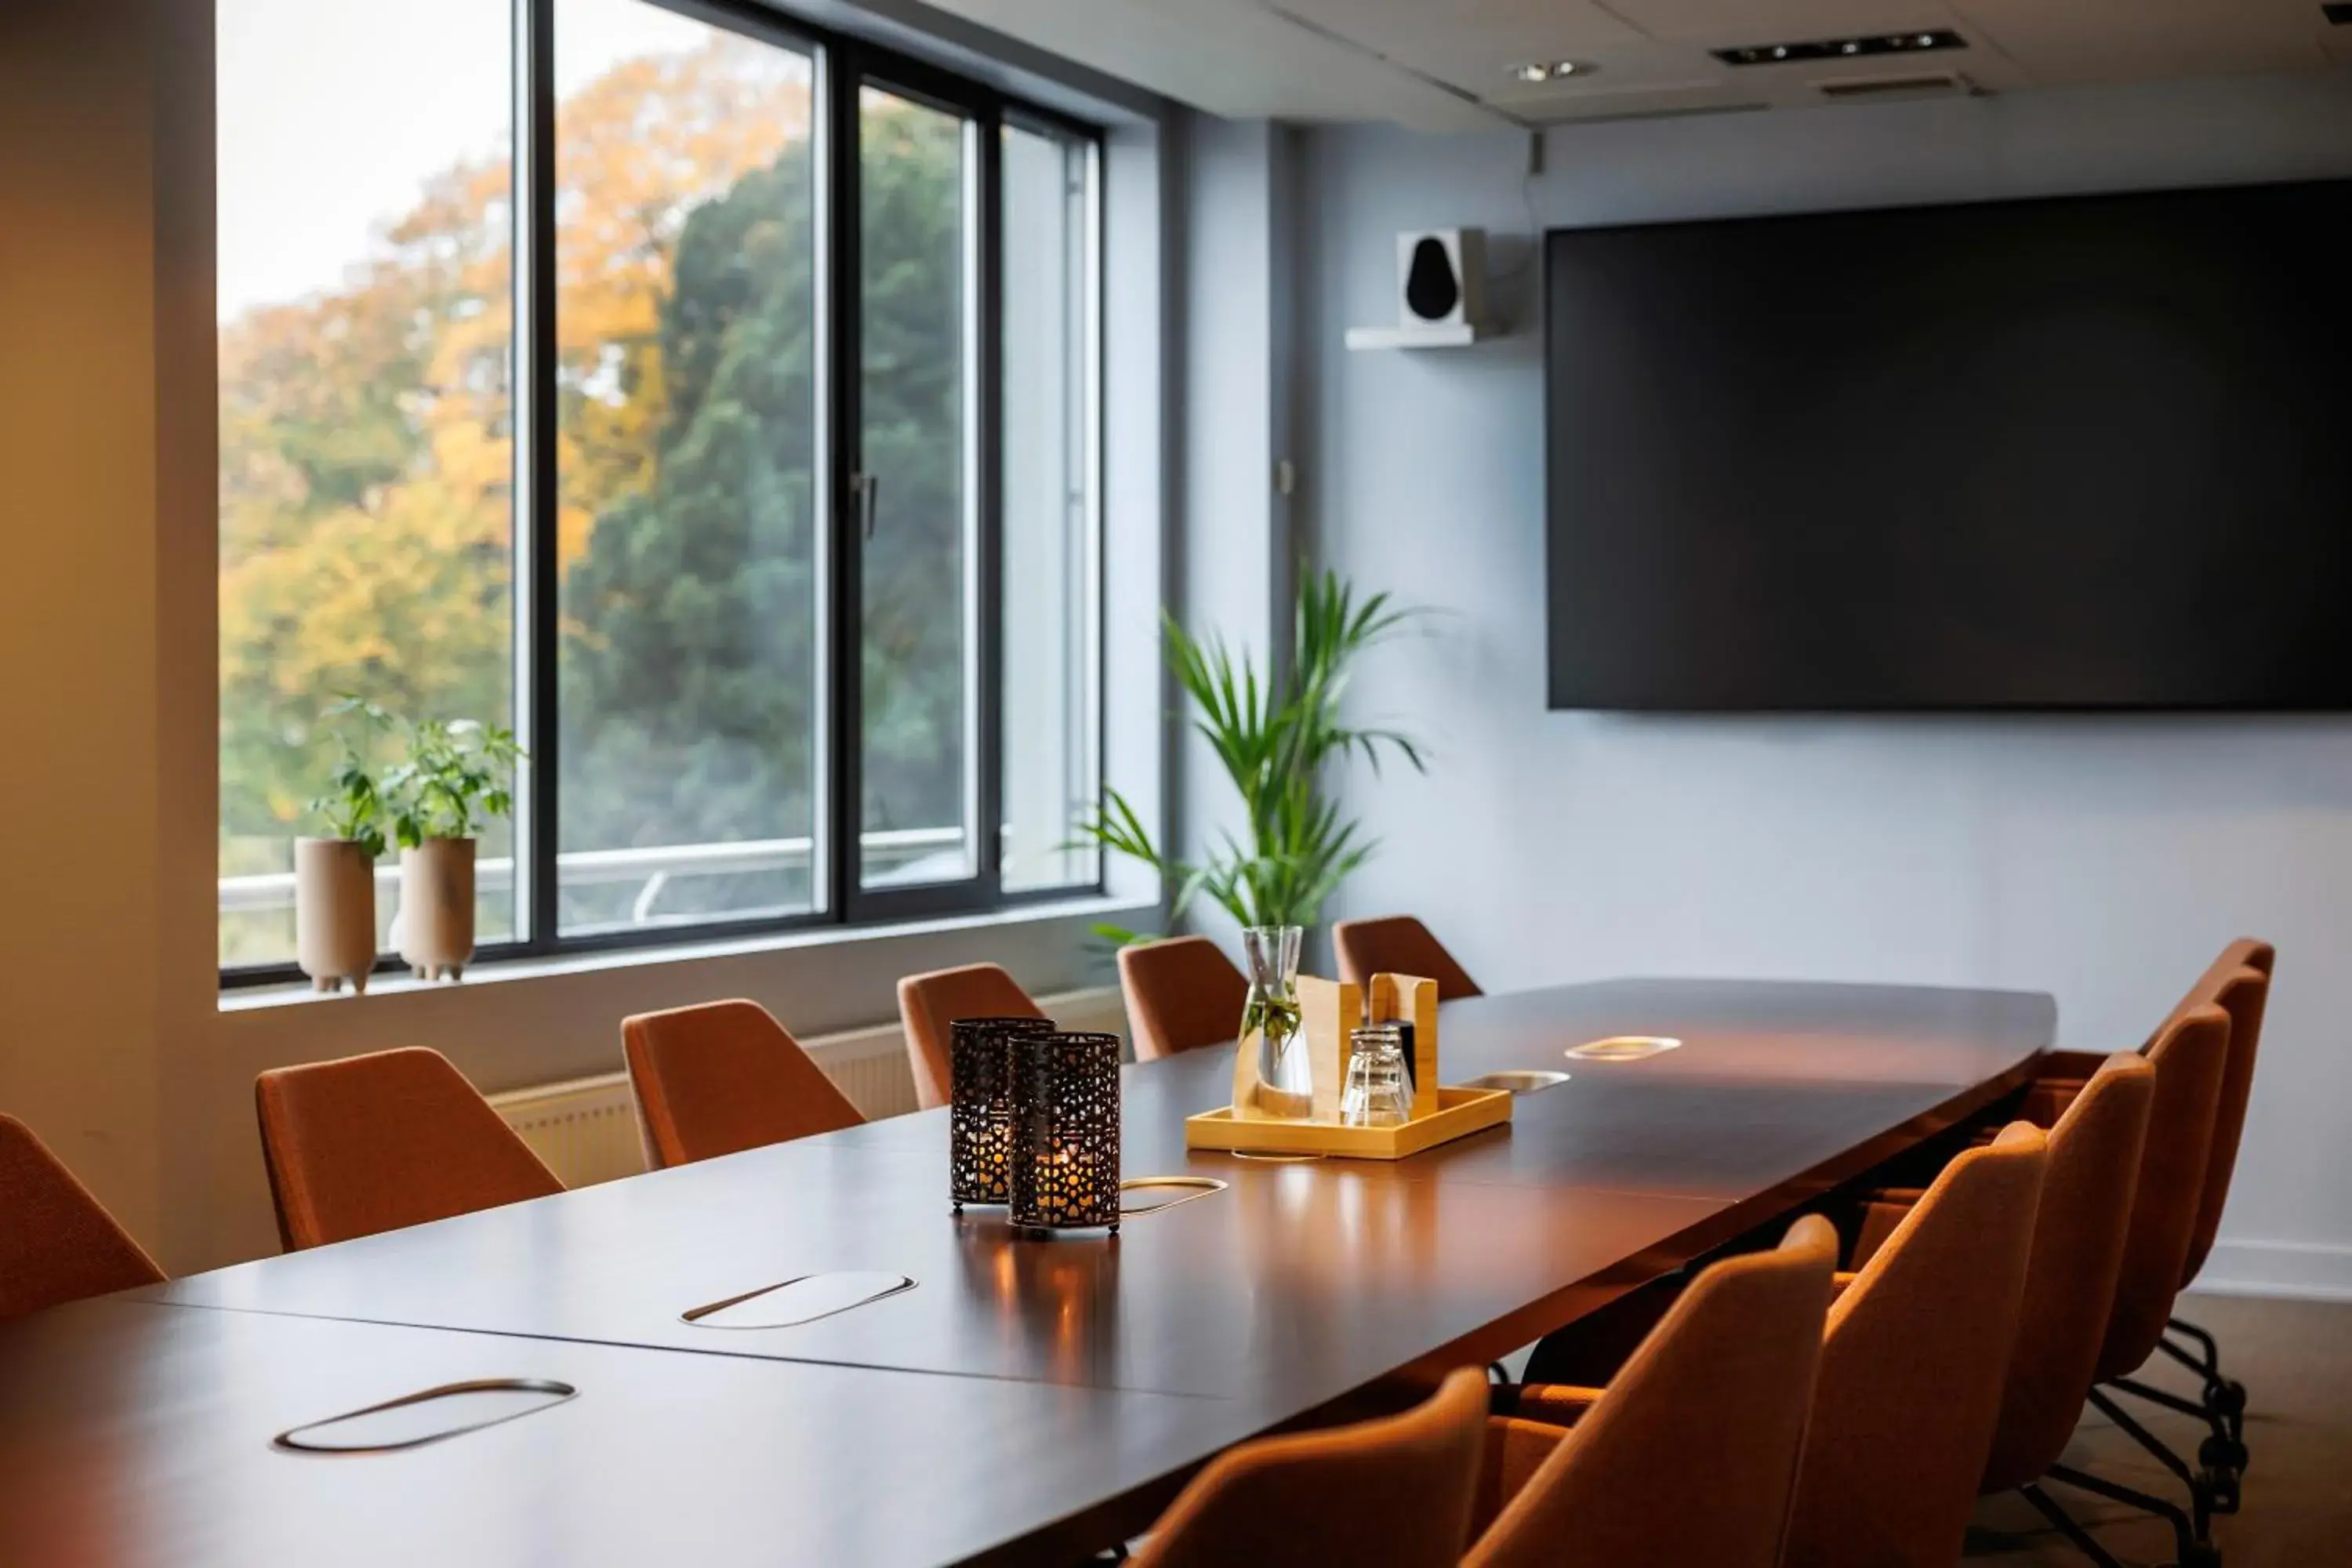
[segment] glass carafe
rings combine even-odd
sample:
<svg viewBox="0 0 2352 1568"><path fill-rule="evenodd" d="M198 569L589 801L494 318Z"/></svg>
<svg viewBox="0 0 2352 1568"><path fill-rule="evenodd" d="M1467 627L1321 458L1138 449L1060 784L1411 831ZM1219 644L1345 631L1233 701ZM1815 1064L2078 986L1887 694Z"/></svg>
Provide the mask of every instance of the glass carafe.
<svg viewBox="0 0 2352 1568"><path fill-rule="evenodd" d="M1347 1125L1363 1127L1399 1126L1411 1120L1412 1097L1403 1052L1402 1031L1394 1023L1359 1027L1351 1032L1350 1050L1341 1098L1340 1119Z"/></svg>
<svg viewBox="0 0 2352 1568"><path fill-rule="evenodd" d="M1258 1109L1266 1114L1304 1118L1312 1112L1312 1085L1307 1047L1301 1032L1297 982L1303 928L1297 926L1248 927L1242 935L1249 987L1243 1013L1239 1049L1255 1054L1260 1083Z"/></svg>

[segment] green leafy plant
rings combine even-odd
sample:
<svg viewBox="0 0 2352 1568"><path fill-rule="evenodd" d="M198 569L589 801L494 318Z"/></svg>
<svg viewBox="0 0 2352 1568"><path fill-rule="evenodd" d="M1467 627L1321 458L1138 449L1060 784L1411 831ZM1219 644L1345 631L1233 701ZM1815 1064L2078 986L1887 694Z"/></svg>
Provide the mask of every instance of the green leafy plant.
<svg viewBox="0 0 2352 1568"><path fill-rule="evenodd" d="M407 728L407 759L384 775L383 784L396 841L404 847L417 847L429 838L474 837L478 821L511 814L511 782L515 766L525 756L511 731L470 720L422 721Z"/></svg>
<svg viewBox="0 0 2352 1568"><path fill-rule="evenodd" d="M1358 600L1351 584L1328 571L1301 576L1291 667L1280 681L1263 675L1247 651L1237 659L1220 636L1198 639L1170 617L1163 617L1168 659L1194 710L1193 730L1210 743L1243 799L1247 840L1223 830L1215 849L1197 866L1163 851L1127 799L1108 788L1099 812L1080 828L1080 839L1149 864L1175 886L1172 911L1179 915L1198 897L1207 896L1244 925L1313 925L1331 894L1378 847L1321 789L1326 764L1359 754L1378 772L1385 753L1400 754L1419 772L1427 768L1420 742L1395 729L1349 726L1339 713L1353 664L1364 652L1401 631L1420 612L1396 606L1384 592ZM1103 926L1098 933L1119 942L1139 940L1135 933Z"/></svg>
<svg viewBox="0 0 2352 1568"><path fill-rule="evenodd" d="M341 736L343 754L331 777L331 790L310 800L307 809L323 818L329 837L358 844L372 860L383 855L385 846L384 824L389 812L384 794L363 752L345 725ZM375 731L390 730L398 722L385 710L357 698L346 696L327 710L327 717L342 721L356 717Z"/></svg>

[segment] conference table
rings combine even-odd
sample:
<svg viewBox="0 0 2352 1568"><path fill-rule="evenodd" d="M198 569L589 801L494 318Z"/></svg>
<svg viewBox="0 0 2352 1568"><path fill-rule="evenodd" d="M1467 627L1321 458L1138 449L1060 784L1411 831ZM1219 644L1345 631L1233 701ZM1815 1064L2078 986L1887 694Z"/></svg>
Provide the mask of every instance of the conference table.
<svg viewBox="0 0 2352 1568"><path fill-rule="evenodd" d="M1230 1047L1124 1068L1122 1163L1127 1177L1209 1177L1222 1187L1141 1188L1119 1232L1016 1237L1000 1208L950 1212L945 1112L914 1114L42 1312L0 1331L0 1563L267 1568L295 1563L592 1565L698 1561L771 1564L1068 1563L1142 1531L1200 1464L1234 1441L1330 1416L1366 1394L1504 1355L1643 1282L1759 1232L2021 1089L2054 1034L2054 1004L2038 994L1688 979L1606 982L1458 1000L1440 1009L1441 1056L1449 1083L1496 1072L1567 1072L1567 1079L1516 1098L1512 1122L1399 1162L1262 1160L1185 1148L1183 1118L1230 1100ZM289 1452L278 1436L430 1388L512 1379L549 1393L473 1394L453 1405L511 1418L394 1452ZM1635 1035L1680 1044L1633 1060L1570 1058L1586 1042Z"/></svg>

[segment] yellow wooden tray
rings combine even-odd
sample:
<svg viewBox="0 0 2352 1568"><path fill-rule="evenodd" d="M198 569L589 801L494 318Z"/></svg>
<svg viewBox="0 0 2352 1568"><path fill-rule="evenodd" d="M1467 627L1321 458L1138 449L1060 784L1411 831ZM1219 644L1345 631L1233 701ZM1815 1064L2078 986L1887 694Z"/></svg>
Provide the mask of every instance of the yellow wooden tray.
<svg viewBox="0 0 2352 1568"><path fill-rule="evenodd" d="M1259 1153L1315 1154L1376 1160L1399 1160L1443 1143L1510 1121L1513 1097L1507 1090L1441 1086L1437 1111L1394 1127L1352 1127L1327 1121L1279 1119L1237 1119L1229 1106L1189 1117L1185 1123L1187 1147Z"/></svg>

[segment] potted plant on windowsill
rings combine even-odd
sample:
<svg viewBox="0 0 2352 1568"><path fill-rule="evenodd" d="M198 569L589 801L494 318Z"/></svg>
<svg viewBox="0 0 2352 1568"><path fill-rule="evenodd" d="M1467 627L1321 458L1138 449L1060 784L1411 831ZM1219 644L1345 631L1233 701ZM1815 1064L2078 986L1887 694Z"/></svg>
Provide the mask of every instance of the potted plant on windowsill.
<svg viewBox="0 0 2352 1568"><path fill-rule="evenodd" d="M400 954L421 979L459 980L475 946L477 829L479 821L510 815L512 770L524 754L509 730L462 720L423 721L410 730L407 759L383 780L401 858Z"/></svg>
<svg viewBox="0 0 2352 1568"><path fill-rule="evenodd" d="M355 994L363 994L377 954L373 867L385 847L383 798L375 777L357 750L348 747L333 780L334 790L310 802L310 811L324 819L325 836L296 837L294 844L297 961L319 992L336 992L349 980Z"/></svg>

